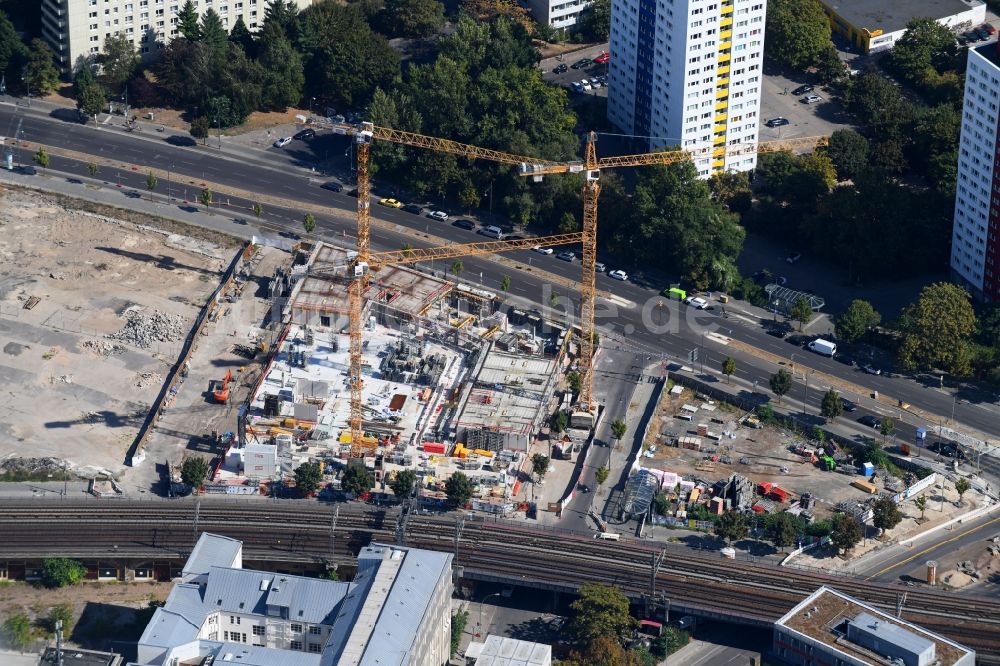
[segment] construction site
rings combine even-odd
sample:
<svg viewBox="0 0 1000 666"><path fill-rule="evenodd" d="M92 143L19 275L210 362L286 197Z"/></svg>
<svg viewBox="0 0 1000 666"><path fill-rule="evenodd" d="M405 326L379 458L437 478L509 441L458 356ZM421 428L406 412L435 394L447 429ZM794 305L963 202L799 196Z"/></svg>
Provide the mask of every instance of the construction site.
<svg viewBox="0 0 1000 666"><path fill-rule="evenodd" d="M64 461L68 468L86 476L120 472L128 449L142 425L196 317L238 248L225 237L185 235L182 230L153 226L154 222L137 214L117 218L81 209L59 197L5 188L0 191L0 372L6 390L5 417L0 425L0 457L48 457Z"/></svg>
<svg viewBox="0 0 1000 666"><path fill-rule="evenodd" d="M363 292L362 392L363 443L361 447L364 464L374 471L377 491L385 491L396 470L416 470L426 501L443 500L443 483L454 471L462 470L479 487L476 501L502 514L514 510L513 499L529 449L551 413L559 372L568 362L566 328L540 321L534 313L504 310L496 293L437 277L416 267L395 266L374 274ZM239 424L206 489L217 492L254 493L267 489L271 481L290 478L294 469L305 462L320 461L327 472L335 472L357 456L358 446L351 433L350 346L347 305L349 283L344 270L350 252L325 243L300 244L292 262L276 268L268 288L283 323L238 416Z"/></svg>

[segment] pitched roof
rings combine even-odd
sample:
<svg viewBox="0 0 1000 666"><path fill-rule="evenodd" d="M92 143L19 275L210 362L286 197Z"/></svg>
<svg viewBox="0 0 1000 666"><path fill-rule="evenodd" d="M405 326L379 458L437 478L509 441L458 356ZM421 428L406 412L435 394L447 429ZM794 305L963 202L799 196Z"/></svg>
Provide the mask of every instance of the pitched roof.
<svg viewBox="0 0 1000 666"><path fill-rule="evenodd" d="M351 583L324 580L267 572L211 566L204 594L204 604L207 609L261 615L267 615L268 606L287 607L287 619L315 624L331 624L337 607L347 594Z"/></svg>
<svg viewBox="0 0 1000 666"><path fill-rule="evenodd" d="M231 567L240 560L242 549L242 542L228 537L207 533L202 533L184 566L182 576L186 579L208 573L209 569L214 566Z"/></svg>

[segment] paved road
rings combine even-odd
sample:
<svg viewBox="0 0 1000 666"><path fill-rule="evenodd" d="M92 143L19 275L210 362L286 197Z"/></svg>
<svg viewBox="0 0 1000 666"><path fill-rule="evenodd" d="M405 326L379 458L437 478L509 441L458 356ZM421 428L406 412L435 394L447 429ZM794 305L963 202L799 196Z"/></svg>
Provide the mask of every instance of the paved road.
<svg viewBox="0 0 1000 666"><path fill-rule="evenodd" d="M900 399L929 412L949 416L954 408L955 421L994 436L1000 436L997 404L955 401L953 394L903 378L873 377L765 334L758 320L749 317L724 319L719 311L697 311L657 296L664 279L653 276L622 284L602 274L597 279L599 289L616 294L615 301L599 301L596 321L604 334L624 339L634 352L675 360L686 359L692 348L701 347L700 361L712 369L728 354L737 360L737 376L757 385L762 393L776 366L718 343L706 334L716 331L748 345L788 359L793 352L799 380L785 400L802 403L807 391L802 375L813 369ZM217 149L173 146L158 136L136 136L113 129L101 129L28 113L23 114L23 140L59 145L73 150L159 168L171 167L192 177L350 211L356 209L355 199L318 188L321 179L311 179L309 170L301 168L333 155L342 157L349 147L346 137L321 135L311 143L295 142L287 149L262 151L260 161L239 154L236 161L222 157ZM578 312L578 299L526 270L512 275L511 295L548 307L556 290L560 304L555 311ZM373 206L374 214L403 228L430 232L451 242L470 242L480 237L471 232L408 213ZM525 250L508 254L522 263L568 279L579 280L579 262L570 263ZM464 260L464 280L481 282L489 288L497 288L504 274L513 272L487 258L470 257ZM319 231L339 235L352 231L349 219L317 217ZM268 211L267 219L291 229L300 229L301 214L294 211ZM142 190L145 178L139 173L102 173L100 177ZM399 247L399 234L376 228L372 230L374 247ZM0 106L0 129L9 136L16 125L15 114L24 111L5 105ZM85 165L54 157L51 168L86 176ZM929 424L904 414L907 423L900 423L899 436L909 438L916 427ZM811 382L807 403L815 410L824 389ZM859 396L848 396L876 413L899 416ZM174 183L174 195L183 195L183 187ZM376 184L375 193L391 193ZM187 194L193 198L197 184Z"/></svg>

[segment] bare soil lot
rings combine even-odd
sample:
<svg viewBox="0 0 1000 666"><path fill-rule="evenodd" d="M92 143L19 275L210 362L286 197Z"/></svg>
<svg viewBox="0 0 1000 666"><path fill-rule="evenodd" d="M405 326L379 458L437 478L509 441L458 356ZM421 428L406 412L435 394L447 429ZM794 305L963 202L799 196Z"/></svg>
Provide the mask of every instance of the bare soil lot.
<svg viewBox="0 0 1000 666"><path fill-rule="evenodd" d="M157 221L123 212L126 221L75 209L72 202L30 191L0 188L0 385L3 389L6 416L0 420L0 457L50 457L62 459L85 473L89 467L117 471L199 310L214 289L235 248L152 227Z"/></svg>

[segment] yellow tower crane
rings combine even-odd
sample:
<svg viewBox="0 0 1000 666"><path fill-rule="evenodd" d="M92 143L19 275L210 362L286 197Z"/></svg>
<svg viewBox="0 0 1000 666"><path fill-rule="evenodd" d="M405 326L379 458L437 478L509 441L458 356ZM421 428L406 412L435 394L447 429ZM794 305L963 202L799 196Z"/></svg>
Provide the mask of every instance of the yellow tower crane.
<svg viewBox="0 0 1000 666"><path fill-rule="evenodd" d="M350 342L349 381L351 396L349 427L351 437L352 457L359 457L368 446L363 439L362 360L362 326L363 296L371 271L380 266L407 264L427 260L483 255L532 247L582 243L583 261L581 285L580 408L588 413L594 410L592 373L594 326L595 273L599 179L601 169L662 164L708 156L718 157L719 149L676 150L597 159L596 154L596 132L589 133L584 162L543 160L362 122L358 125L339 123L331 125L335 133L354 137L357 148L357 251L345 266L349 280L349 330ZM369 172L370 146L375 139L475 159L481 159L518 167L521 175L537 177L557 173L585 173L583 232L537 238L483 242L370 253L370 187ZM826 144L826 137L811 137L752 144L739 144L726 147L724 155L735 155L815 148ZM313 272L328 271L342 266L315 266Z"/></svg>

